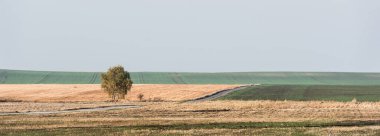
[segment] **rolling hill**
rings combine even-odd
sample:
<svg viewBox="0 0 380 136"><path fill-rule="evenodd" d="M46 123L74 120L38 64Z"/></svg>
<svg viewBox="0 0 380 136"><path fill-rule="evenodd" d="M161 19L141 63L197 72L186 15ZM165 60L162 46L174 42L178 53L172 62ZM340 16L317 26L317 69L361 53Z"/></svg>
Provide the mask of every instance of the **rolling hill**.
<svg viewBox="0 0 380 136"><path fill-rule="evenodd" d="M134 83L139 84L255 84L253 83L276 85L380 85L380 73L354 73L332 72L236 72L214 73L202 73L180 72L132 72L131 75ZM16 70L10 70L0 69L0 84L96 84L100 83L100 72L70 72L48 71L38 71Z"/></svg>

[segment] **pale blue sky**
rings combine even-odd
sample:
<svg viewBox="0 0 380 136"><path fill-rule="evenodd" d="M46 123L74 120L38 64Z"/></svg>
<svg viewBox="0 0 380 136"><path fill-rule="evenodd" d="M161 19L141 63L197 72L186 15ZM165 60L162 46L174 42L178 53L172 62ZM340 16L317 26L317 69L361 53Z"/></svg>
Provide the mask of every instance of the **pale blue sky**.
<svg viewBox="0 0 380 136"><path fill-rule="evenodd" d="M54 70L75 71L103 71L112 65L120 64L125 66L128 71L167 71L208 72L257 71L321 71L364 72L380 72L380 1L375 0L225 0L98 0L0 0L0 69Z"/></svg>

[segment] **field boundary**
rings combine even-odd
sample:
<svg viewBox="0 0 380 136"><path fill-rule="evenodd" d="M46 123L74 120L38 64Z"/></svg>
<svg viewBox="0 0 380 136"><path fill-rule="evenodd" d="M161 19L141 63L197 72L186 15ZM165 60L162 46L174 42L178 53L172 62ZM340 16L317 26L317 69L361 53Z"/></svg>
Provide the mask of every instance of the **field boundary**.
<svg viewBox="0 0 380 136"><path fill-rule="evenodd" d="M227 89L216 92L212 94L201 97L195 99L184 101L187 102L199 102L213 100L226 95L232 92L233 92L243 89L248 88L246 87L257 86L255 85L243 85L245 86L236 87L231 89Z"/></svg>

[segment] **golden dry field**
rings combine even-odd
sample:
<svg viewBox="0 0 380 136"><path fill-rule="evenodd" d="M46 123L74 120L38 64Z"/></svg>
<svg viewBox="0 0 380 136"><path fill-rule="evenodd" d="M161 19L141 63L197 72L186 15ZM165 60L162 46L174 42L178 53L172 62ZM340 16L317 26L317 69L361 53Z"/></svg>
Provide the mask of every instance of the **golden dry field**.
<svg viewBox="0 0 380 136"><path fill-rule="evenodd" d="M376 135L380 134L380 102L362 102L358 103L354 102L303 101L208 101L204 102L183 103L179 102L141 102L129 103L136 105L141 105L141 108L122 109L102 111L69 113L41 115L8 115L0 116L0 135L23 135L21 134L36 135L330 135ZM114 104L125 104L120 102Z"/></svg>
<svg viewBox="0 0 380 136"><path fill-rule="evenodd" d="M0 84L0 100L3 99L17 101L47 102L84 102L105 101L109 100L109 99L106 93L102 91L99 84ZM132 89L127 96L127 100L132 101L138 101L137 94L144 94L144 100L151 100L156 99L166 101L181 101L186 100L193 99L214 93L222 90L234 88L241 85L184 85L170 84L166 85L154 84L148 84L144 85L133 85Z"/></svg>

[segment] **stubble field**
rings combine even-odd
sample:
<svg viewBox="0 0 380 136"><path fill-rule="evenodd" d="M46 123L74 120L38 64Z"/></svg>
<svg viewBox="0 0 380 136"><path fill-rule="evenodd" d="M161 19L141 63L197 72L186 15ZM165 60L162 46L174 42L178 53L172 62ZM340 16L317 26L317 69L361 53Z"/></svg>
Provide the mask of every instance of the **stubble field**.
<svg viewBox="0 0 380 136"><path fill-rule="evenodd" d="M106 93L102 91L99 84L0 84L0 100L7 101L16 101L49 102L94 102L105 101L110 100ZM131 90L128 94L126 100L129 101L138 101L138 95L143 93L144 97L143 100L148 101L181 101L193 99L197 98L217 92L222 90L235 88L241 85L188 85L174 84L170 85L148 84L144 85L138 84L133 86Z"/></svg>
<svg viewBox="0 0 380 136"><path fill-rule="evenodd" d="M380 134L380 107L380 103L376 102L364 102L360 103L348 102L337 102L315 101L306 102L298 101L208 101L206 102L185 103L171 102L139 102L134 104L144 106L139 108L112 110L104 111L71 113L40 115L14 115L0 116L0 135L330 135L376 135Z"/></svg>

